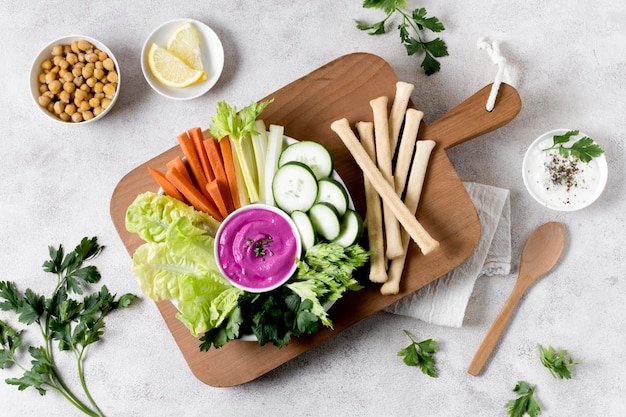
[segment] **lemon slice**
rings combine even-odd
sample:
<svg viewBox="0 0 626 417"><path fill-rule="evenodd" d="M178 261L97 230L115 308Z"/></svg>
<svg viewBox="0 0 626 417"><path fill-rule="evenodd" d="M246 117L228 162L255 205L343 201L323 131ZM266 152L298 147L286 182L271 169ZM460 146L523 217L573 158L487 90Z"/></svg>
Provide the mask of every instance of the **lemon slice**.
<svg viewBox="0 0 626 417"><path fill-rule="evenodd" d="M190 22L186 22L176 27L169 37L166 44L166 49L167 49L186 63L191 68L197 70L204 70L202 59L202 53L200 47L200 37L194 25Z"/></svg>
<svg viewBox="0 0 626 417"><path fill-rule="evenodd" d="M190 68L183 60L176 56L166 49L160 47L153 43L150 48L148 55L148 64L150 69L153 74L159 81L168 86L178 88L184 88L204 79L205 75L205 71Z"/></svg>

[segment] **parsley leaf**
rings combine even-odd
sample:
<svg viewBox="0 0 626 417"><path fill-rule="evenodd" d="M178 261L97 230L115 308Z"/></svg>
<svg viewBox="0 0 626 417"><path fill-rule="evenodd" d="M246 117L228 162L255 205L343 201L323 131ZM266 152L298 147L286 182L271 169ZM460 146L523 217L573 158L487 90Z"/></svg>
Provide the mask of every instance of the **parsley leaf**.
<svg viewBox="0 0 626 417"><path fill-rule="evenodd" d="M524 381L518 381L513 391L513 392L519 396L517 399L508 401L506 405L508 415L514 417L521 417L527 414L531 417L536 417L540 411L540 407L534 398L535 386L530 385Z"/></svg>
<svg viewBox="0 0 626 417"><path fill-rule="evenodd" d="M386 33L386 22L396 14L401 15L402 21L398 26L400 41L407 51L407 55L423 54L424 56L421 66L427 76L440 71L440 64L437 59L448 55L447 45L440 37L429 41L425 40L424 31L438 33L446 29L443 24L437 17L427 17L427 12L425 8L416 8L410 12L406 11L406 0L365 0L362 8L374 8L382 10L386 15L383 19L374 23L367 23L360 20L355 20L357 30L369 31L369 35L380 35Z"/></svg>
<svg viewBox="0 0 626 417"><path fill-rule="evenodd" d="M565 147L564 144L569 142L571 138L579 135L579 130L571 130L562 135L557 135L553 136L553 146L543 149L543 151L558 150L559 154L564 157L568 157L570 155L577 158L583 162L588 163L592 159L599 156L604 153L604 150L590 138L586 136L576 141L569 147Z"/></svg>
<svg viewBox="0 0 626 417"><path fill-rule="evenodd" d="M551 345L545 348L540 344L538 344L538 348L541 362L550 372L554 378L567 379L571 379L571 366L579 364L581 361L574 361L568 354L566 350L555 350Z"/></svg>
<svg viewBox="0 0 626 417"><path fill-rule="evenodd" d="M437 352L437 342L431 339L429 339L419 342L416 341L408 331L404 330L404 332L411 341L411 344L399 351L397 356L403 356L404 363L409 366L420 366L422 373L431 377L437 377L437 372L435 366L436 363L433 354Z"/></svg>
<svg viewBox="0 0 626 417"><path fill-rule="evenodd" d="M82 300L73 297L82 295L88 284L97 283L101 277L97 267L83 264L96 257L104 247L98 244L97 238L83 238L73 251L66 254L63 246L49 247L50 259L43 263L43 271L56 275L57 283L50 297L38 294L27 288L22 296L13 282L0 281L0 309L14 312L20 322L28 326L37 326L43 340L42 346L29 346L28 351L31 359L29 368L16 357L23 343L22 332L14 329L0 320L0 370L14 364L24 371L21 377L5 379L7 384L16 386L20 390L33 388L43 395L50 389L58 392L80 411L90 416L104 416L94 401L86 385L83 366L86 347L100 340L104 333L105 319L110 312L127 307L138 297L132 294L125 294L120 297L110 293L105 285L99 291L84 296ZM81 400L63 381L58 364L54 361L52 351L54 341L59 351L68 351L74 354L79 379L87 401Z"/></svg>

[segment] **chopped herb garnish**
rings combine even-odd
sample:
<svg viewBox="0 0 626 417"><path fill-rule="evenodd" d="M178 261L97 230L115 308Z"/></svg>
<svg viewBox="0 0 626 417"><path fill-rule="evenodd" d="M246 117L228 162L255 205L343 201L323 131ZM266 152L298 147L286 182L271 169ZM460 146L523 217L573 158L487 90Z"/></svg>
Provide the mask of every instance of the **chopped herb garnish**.
<svg viewBox="0 0 626 417"><path fill-rule="evenodd" d="M592 159L599 156L604 153L604 150L589 137L585 136L575 142L570 147L566 147L562 144L569 142L571 138L577 136L580 132L577 130L571 130L562 135L557 135L553 136L553 146L543 149L543 151L557 150L563 157L573 156L583 162L588 163Z"/></svg>
<svg viewBox="0 0 626 417"><path fill-rule="evenodd" d="M264 257L268 254L273 257L273 252L270 250L268 251L270 245L273 241L272 237L270 235L265 239L260 239L256 240L249 238L246 239L246 244L243 249L247 249L252 246L254 253L257 257Z"/></svg>

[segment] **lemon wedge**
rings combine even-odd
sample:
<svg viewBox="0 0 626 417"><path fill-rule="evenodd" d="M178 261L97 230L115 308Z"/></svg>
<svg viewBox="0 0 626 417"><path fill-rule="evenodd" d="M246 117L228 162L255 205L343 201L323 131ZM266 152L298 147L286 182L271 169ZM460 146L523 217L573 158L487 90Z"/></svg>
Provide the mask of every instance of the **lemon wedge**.
<svg viewBox="0 0 626 417"><path fill-rule="evenodd" d="M169 37L166 44L166 49L186 63L191 68L197 70L204 70L202 59L202 53L200 47L200 37L194 25L190 22L186 22L176 27Z"/></svg>
<svg viewBox="0 0 626 417"><path fill-rule="evenodd" d="M203 80L206 76L205 71L192 68L185 63L182 59L178 57L168 50L153 43L148 53L148 64L151 71L156 78L165 85L176 88L182 88L187 87L195 83Z"/></svg>

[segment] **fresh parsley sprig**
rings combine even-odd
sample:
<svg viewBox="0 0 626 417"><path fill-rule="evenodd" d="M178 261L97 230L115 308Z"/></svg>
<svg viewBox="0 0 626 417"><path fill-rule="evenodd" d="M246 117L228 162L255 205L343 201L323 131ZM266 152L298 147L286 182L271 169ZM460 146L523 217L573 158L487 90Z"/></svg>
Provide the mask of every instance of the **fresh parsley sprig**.
<svg viewBox="0 0 626 417"><path fill-rule="evenodd" d="M437 377L436 362L433 354L437 352L437 342L431 339L429 339L419 342L418 343L407 330L403 330L407 337L411 340L411 344L399 351L397 356L404 356L403 360L406 365L413 366L419 366L424 374L433 377Z"/></svg>
<svg viewBox="0 0 626 417"><path fill-rule="evenodd" d="M586 136L576 141L569 147L565 147L564 144L569 142L571 138L579 135L579 130L571 130L562 135L557 135L553 136L553 146L543 149L543 151L558 150L559 154L564 157L568 157L570 155L579 159L583 162L588 163L592 159L599 156L604 153L604 150L590 138Z"/></svg>
<svg viewBox="0 0 626 417"><path fill-rule="evenodd" d="M49 247L50 259L44 262L43 271L57 275L57 283L49 299L27 288L22 295L13 282L0 280L0 310L13 311L17 316L19 322L28 326L35 325L39 330L44 342L41 346L29 346L28 351L31 357L30 368L23 364L18 357L24 341L22 337L23 330L17 330L0 320L0 370L15 365L24 372L20 378L9 378L4 381L10 385L16 385L20 391L32 387L44 396L48 390L56 391L83 413L89 416L100 416L104 415L92 397L86 383L83 364L87 347L99 341L104 333L105 319L110 312L129 306L137 297L132 294L125 294L119 297L110 293L106 286L102 286L99 291L80 297L88 285L96 283L102 278L96 266L83 264L99 255L104 247L98 244L97 238L83 238L73 251L66 254L62 245L57 248ZM80 399L64 381L53 355L54 342L59 351L68 351L74 354L79 380L87 401Z"/></svg>
<svg viewBox="0 0 626 417"><path fill-rule="evenodd" d="M540 407L534 397L535 386L532 386L524 381L518 381L513 391L514 393L518 395L518 398L508 401L506 405L508 415L512 417L521 417L527 414L531 417L536 417L540 411Z"/></svg>
<svg viewBox="0 0 626 417"><path fill-rule="evenodd" d="M427 17L427 12L425 8L416 8L410 12L406 10L406 0L365 0L362 8L374 8L383 10L386 15L384 19L371 24L366 23L360 20L356 20L356 27L361 30L368 31L370 35L380 35L386 33L386 24L389 19L396 14L401 16L402 22L398 26L401 43L405 46L408 56L423 53L424 57L421 66L426 75L431 75L440 70L440 64L437 59L448 55L447 45L440 37L426 42L424 32L428 30L435 33L442 32L445 28L441 21L436 17Z"/></svg>
<svg viewBox="0 0 626 417"><path fill-rule="evenodd" d="M575 361L569 356L567 351L563 349L557 351L551 345L545 348L540 344L538 344L538 348L541 362L550 372L554 378L567 379L571 379L571 367L580 363L580 361Z"/></svg>

